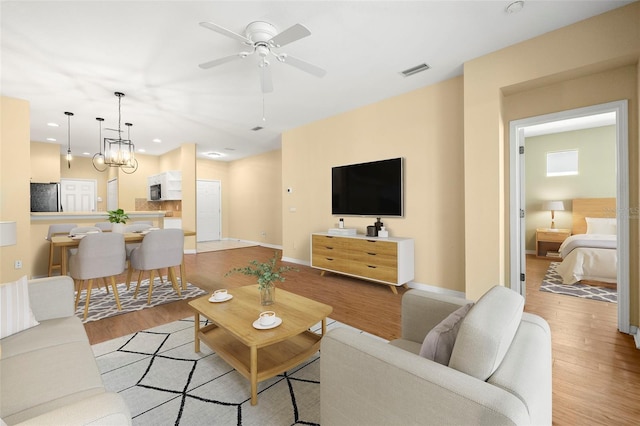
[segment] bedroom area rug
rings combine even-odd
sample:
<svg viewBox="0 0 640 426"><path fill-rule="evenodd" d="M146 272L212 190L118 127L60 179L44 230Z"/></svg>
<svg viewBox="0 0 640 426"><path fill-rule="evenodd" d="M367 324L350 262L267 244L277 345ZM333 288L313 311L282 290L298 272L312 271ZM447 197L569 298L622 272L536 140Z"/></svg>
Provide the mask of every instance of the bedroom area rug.
<svg viewBox="0 0 640 426"><path fill-rule="evenodd" d="M571 296L588 299L613 303L617 303L617 290L608 288L578 283L569 285L562 284L562 277L555 271L560 262L551 262L540 287L540 291Z"/></svg>
<svg viewBox="0 0 640 426"><path fill-rule="evenodd" d="M82 290L76 314L84 323L90 322L117 315L144 309L163 304L207 294L207 292L189 283L185 290L181 290L181 297L176 293L167 277L163 277L163 282L156 275L154 282L151 304L147 305L147 300L149 285L149 278L144 279L141 283L137 299L133 299L137 281L132 281L130 290L126 290L126 283L117 284L118 293L122 310L118 310L110 286L108 294L101 280L95 280L92 289L88 315L84 321L84 309L86 301L86 290Z"/></svg>
<svg viewBox="0 0 640 426"><path fill-rule="evenodd" d="M282 374L258 384L258 403L255 407L250 404L250 383L219 357L203 343L199 354L194 352L194 318L186 318L181 320L94 345L92 348L107 390L121 393L131 412L134 425L263 425L319 425L320 369L320 352L315 354L298 366ZM351 327L327 318L327 330L337 327ZM311 331L320 332L319 322Z"/></svg>

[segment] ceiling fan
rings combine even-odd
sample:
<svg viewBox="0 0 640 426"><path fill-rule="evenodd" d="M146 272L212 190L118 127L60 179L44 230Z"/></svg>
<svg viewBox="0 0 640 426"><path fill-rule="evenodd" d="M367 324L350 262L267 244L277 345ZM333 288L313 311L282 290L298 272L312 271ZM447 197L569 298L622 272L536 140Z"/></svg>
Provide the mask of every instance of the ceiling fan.
<svg viewBox="0 0 640 426"><path fill-rule="evenodd" d="M200 22L201 26L241 42L253 50L243 51L236 54L224 57L200 64L199 68L208 69L239 59L243 59L257 53L260 59L259 65L262 93L273 92L273 86L268 56L272 55L279 61L290 65L315 76L322 77L326 74L325 70L308 62L284 53L279 53L274 50L312 34L306 27L300 24L296 24L279 33L272 24L262 21L255 21L246 26L245 35L241 35L210 22Z"/></svg>

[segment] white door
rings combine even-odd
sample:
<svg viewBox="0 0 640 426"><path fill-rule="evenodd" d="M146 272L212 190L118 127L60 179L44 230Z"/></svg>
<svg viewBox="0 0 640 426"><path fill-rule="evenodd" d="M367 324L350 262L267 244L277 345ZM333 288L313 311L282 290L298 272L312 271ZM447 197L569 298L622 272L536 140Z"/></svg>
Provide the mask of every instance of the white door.
<svg viewBox="0 0 640 426"><path fill-rule="evenodd" d="M196 228L197 242L210 241L216 241L221 239L221 182L209 180L197 180L197 219Z"/></svg>
<svg viewBox="0 0 640 426"><path fill-rule="evenodd" d="M116 210L118 207L118 194L117 177L108 181L107 186L107 211Z"/></svg>
<svg viewBox="0 0 640 426"><path fill-rule="evenodd" d="M63 212L87 212L96 210L97 181L95 180L71 179L61 179L61 201Z"/></svg>

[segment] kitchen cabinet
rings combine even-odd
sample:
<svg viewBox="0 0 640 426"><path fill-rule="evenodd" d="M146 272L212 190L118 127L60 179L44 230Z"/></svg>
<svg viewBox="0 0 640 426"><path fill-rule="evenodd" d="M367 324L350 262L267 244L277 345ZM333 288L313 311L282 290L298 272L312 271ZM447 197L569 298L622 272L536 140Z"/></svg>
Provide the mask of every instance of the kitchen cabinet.
<svg viewBox="0 0 640 426"><path fill-rule="evenodd" d="M181 171L168 171L162 173L150 176L147 179L147 199L151 201L150 187L153 185L161 185L161 198L157 201L182 200L181 181Z"/></svg>

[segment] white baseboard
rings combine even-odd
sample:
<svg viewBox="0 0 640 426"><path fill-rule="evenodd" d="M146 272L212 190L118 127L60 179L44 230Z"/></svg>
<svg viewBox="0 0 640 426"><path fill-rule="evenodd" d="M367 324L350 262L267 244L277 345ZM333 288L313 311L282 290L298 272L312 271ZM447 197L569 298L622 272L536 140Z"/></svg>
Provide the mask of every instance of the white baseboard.
<svg viewBox="0 0 640 426"><path fill-rule="evenodd" d="M409 288L413 288L417 289L450 296L466 299L466 296L464 292L457 291L443 288L431 285L421 283L413 282L413 281L408 283Z"/></svg>
<svg viewBox="0 0 640 426"><path fill-rule="evenodd" d="M637 349L640 349L640 330L638 327L634 326L630 326L630 333L634 338L635 344Z"/></svg>

